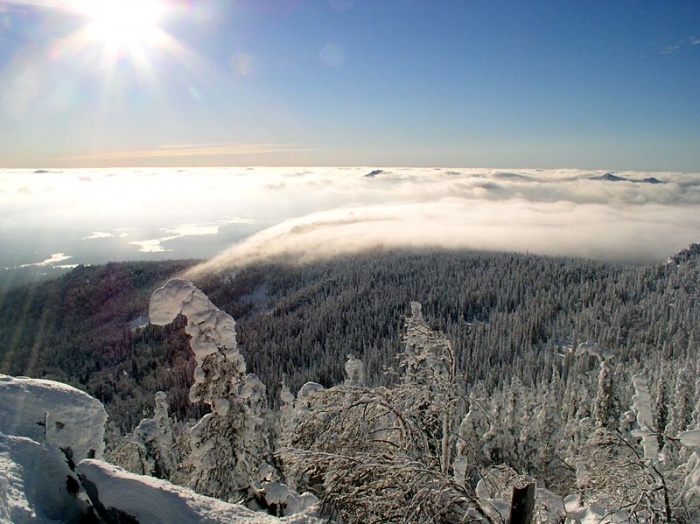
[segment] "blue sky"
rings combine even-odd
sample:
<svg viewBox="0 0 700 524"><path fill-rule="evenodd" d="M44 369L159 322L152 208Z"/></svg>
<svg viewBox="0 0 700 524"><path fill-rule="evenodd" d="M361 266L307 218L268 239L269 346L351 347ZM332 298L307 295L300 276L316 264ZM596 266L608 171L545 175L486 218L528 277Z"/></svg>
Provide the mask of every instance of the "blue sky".
<svg viewBox="0 0 700 524"><path fill-rule="evenodd" d="M104 36L114 28L94 30L99 13L87 12L80 0L0 0L0 167L194 166L241 165L318 165L575 168L590 169L700 172L700 1L573 1L283 0L182 0L168 3L156 20L134 39ZM135 27L147 17L138 9L148 0L122 0Z"/></svg>

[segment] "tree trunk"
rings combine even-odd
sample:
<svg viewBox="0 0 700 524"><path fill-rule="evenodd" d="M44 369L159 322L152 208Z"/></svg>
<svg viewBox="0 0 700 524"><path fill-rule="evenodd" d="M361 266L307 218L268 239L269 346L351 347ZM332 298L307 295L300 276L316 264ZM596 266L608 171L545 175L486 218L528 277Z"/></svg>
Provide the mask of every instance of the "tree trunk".
<svg viewBox="0 0 700 524"><path fill-rule="evenodd" d="M530 483L521 488L515 487L513 490L510 513L509 524L531 524L534 512L535 492L535 483Z"/></svg>
<svg viewBox="0 0 700 524"><path fill-rule="evenodd" d="M450 440L450 428L449 411L447 411L443 414L442 429L443 433L442 437L441 454L442 460L441 469L443 474L448 474L449 469L451 462L450 449L451 451Z"/></svg>

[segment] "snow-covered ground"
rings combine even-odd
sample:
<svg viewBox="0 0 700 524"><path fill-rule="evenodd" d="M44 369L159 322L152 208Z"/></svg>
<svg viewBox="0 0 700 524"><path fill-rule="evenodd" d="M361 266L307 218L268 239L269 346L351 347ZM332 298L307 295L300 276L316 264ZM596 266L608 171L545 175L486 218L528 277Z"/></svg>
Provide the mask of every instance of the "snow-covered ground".
<svg viewBox="0 0 700 524"><path fill-rule="evenodd" d="M305 515L297 515L280 519L250 510L242 506L225 502L198 494L190 490L162 480L130 473L106 462L95 460L84 460L78 467L78 472L92 483L99 497L100 504L106 508L116 508L143 523L162 524L182 524L201 523L214 524L243 523L268 524L279 522L294 524L304 524L322 521Z"/></svg>
<svg viewBox="0 0 700 524"><path fill-rule="evenodd" d="M87 509L87 501L72 496L68 490L69 484L76 488L78 484L77 476L69 469L64 459L56 449L27 438L0 434L0 519L1 523L32 524L55 522L62 522L75 518Z"/></svg>
<svg viewBox="0 0 700 524"><path fill-rule="evenodd" d="M108 417L101 403L85 393L67 385L53 381L11 377L0 374L0 468L5 474L0 479L0 521L18 523L61 521L79 516L88 506L85 497L78 496L79 486L78 477L70 468L86 457L101 457L104 450L104 425Z"/></svg>
<svg viewBox="0 0 700 524"><path fill-rule="evenodd" d="M103 515L125 515L143 523L163 524L190 523L259 523L286 522L294 524L321 522L313 516L315 499L303 498L292 500L294 493L276 484L272 485L270 496L277 499L288 497L303 513L280 519L198 494L191 490L154 478L131 473L94 457L101 457L104 450L103 435L107 416L101 402L68 385L51 381L0 375L0 510L0 523L25 524L46 524L73 521L91 510Z"/></svg>

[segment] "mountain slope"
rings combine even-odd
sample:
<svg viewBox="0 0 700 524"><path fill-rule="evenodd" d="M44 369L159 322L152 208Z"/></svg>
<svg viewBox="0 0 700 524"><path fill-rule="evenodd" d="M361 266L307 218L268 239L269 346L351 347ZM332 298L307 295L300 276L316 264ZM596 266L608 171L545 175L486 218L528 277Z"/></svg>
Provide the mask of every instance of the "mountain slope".
<svg viewBox="0 0 700 524"><path fill-rule="evenodd" d="M695 355L700 337L700 307L698 303L700 272L697 266L629 266L575 259L521 255L448 251L388 251L363 254L304 265L292 265L278 261L210 275L195 282L218 306L236 318L239 344L250 369L261 377L274 404L283 378L294 392L309 380L329 386L343 381L343 364L350 353L364 361L369 385L391 383L383 369L391 367L400 344L400 328L410 300L420 301L429 323L449 335L457 353L459 371L467 384L480 382L488 389L498 388L516 378L527 385L550 380L554 372L564 379L596 369L597 361L576 359L568 349L589 340L607 347L620 362L628 362L631 370L650 367L652 385L656 384L660 360L682 360ZM111 264L97 268L80 268L58 281L25 287L5 296L0 305L0 337L7 342L0 350L0 372L58 379L87 390L105 402L112 421L124 432L132 428L151 405L156 390L168 391L170 407L179 418L200 415L202 406L191 406L187 399L193 365L181 323L162 328L131 329L146 310L150 293L165 280L190 266L192 262Z"/></svg>

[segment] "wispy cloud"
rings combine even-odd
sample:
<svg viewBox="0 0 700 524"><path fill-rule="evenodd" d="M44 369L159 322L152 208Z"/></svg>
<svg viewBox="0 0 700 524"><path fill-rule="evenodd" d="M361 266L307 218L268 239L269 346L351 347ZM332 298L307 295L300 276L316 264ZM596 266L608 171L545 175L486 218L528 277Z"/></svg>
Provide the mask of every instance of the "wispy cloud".
<svg viewBox="0 0 700 524"><path fill-rule="evenodd" d="M577 204L570 202L534 203L522 200L494 201L447 198L433 202L361 206L309 215L300 219L293 219L252 236L198 269L203 271L253 263L273 257L304 261L377 248L430 247L529 252L619 260L644 260L663 259L678 249L678 243L685 245L697 237L700 219L692 217L697 210L681 209L670 210L660 205L649 205L623 211L598 204Z"/></svg>
<svg viewBox="0 0 700 524"><path fill-rule="evenodd" d="M682 52L684 49L699 45L700 45L700 38L694 37L690 37L690 38L678 41L671 45L666 46L661 50L661 54L673 54Z"/></svg>
<svg viewBox="0 0 700 524"><path fill-rule="evenodd" d="M59 0L5 0L0 6L0 11L8 10L14 7L30 6L43 7L58 8L65 7L66 2L62 2Z"/></svg>
<svg viewBox="0 0 700 524"><path fill-rule="evenodd" d="M91 162L96 164L113 163L129 163L135 161L159 159L164 160L175 160L181 163L185 162L187 158L210 157L224 158L230 157L268 155L273 154L310 151L310 149L302 148L295 144L266 143L258 144L186 144L182 145L174 144L167 144L155 149L96 152L79 155L55 157L53 161L60 162L80 163Z"/></svg>
<svg viewBox="0 0 700 524"><path fill-rule="evenodd" d="M94 232L90 235L82 238L82 240L90 240L99 239L110 238L116 236L112 233L104 232Z"/></svg>
<svg viewBox="0 0 700 524"><path fill-rule="evenodd" d="M199 143L177 144L169 144L161 145L159 149L166 150L185 150L192 149L199 150L197 149L218 148L229 147L232 145L227 143L215 142L217 143Z"/></svg>
<svg viewBox="0 0 700 524"><path fill-rule="evenodd" d="M65 11L75 11L77 7L77 2L73 2L64 0L4 0L0 6L0 12L10 12L15 11L24 12L26 8L41 8Z"/></svg>
<svg viewBox="0 0 700 524"><path fill-rule="evenodd" d="M670 54L677 53L681 51L681 45L677 44L678 45L673 45L665 47L662 52L662 54Z"/></svg>

